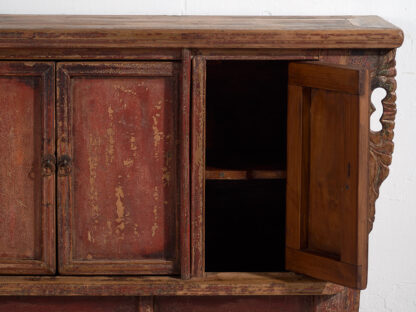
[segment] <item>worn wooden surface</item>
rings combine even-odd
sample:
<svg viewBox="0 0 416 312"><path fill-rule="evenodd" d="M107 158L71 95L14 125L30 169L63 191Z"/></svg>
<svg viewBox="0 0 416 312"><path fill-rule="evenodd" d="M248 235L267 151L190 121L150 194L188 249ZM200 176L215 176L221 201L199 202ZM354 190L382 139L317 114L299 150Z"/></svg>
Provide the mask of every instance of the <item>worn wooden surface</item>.
<svg viewBox="0 0 416 312"><path fill-rule="evenodd" d="M26 48L21 49L17 48L0 48L0 59L31 60L85 60L127 60L182 60L181 48L123 48L114 47L112 48L80 48L70 47L68 48Z"/></svg>
<svg viewBox="0 0 416 312"><path fill-rule="evenodd" d="M102 297L79 297L75 298L67 297L0 297L0 311L27 312L71 312L75 311L80 312L150 312L152 311L139 310L139 298L135 297L113 297L113 296L104 298Z"/></svg>
<svg viewBox="0 0 416 312"><path fill-rule="evenodd" d="M371 231L375 217L375 204L379 194L379 188L388 175L394 148L393 140L396 110L396 81L394 77L396 76L395 61L396 49L386 50L341 50L325 50L321 51L320 56L321 61L328 63L357 66L370 72L371 91L379 87L384 88L387 92L386 96L382 101L383 113L380 121L382 125L382 130L374 132L368 129L369 135L369 145L367 148L369 152L369 169L368 218L368 231ZM375 106L371 105L369 115L374 112Z"/></svg>
<svg viewBox="0 0 416 312"><path fill-rule="evenodd" d="M178 134L178 67L172 63L59 63L58 68L58 195L60 274L170 274L179 272L177 220L179 203L187 197L181 197L178 184L178 169L186 170L187 164L181 163L177 148ZM68 156L72 160L67 171L61 170L60 159Z"/></svg>
<svg viewBox="0 0 416 312"><path fill-rule="evenodd" d="M348 67L342 68L331 65L301 64L289 64L289 105L288 152L287 213L286 232L287 236L286 269L333 281L350 287L365 288L367 272L367 249L368 237L367 233L368 189L368 132L369 82L367 72ZM305 144L303 136L307 137L308 144ZM347 86L343 80L350 80ZM306 188L308 197L304 196Z"/></svg>
<svg viewBox="0 0 416 312"><path fill-rule="evenodd" d="M204 216L205 194L205 135L206 115L205 111L206 77L206 61L204 57L200 56L196 56L193 60L192 69L192 118L191 173L191 268L192 276L197 277L202 277L205 271L204 244Z"/></svg>
<svg viewBox="0 0 416 312"><path fill-rule="evenodd" d="M201 312L216 312L220 311L235 312L272 312L279 311L302 312L313 312L313 302L311 297L305 296L259 296L242 297L238 296L228 297L208 297L201 296L197 297L155 297L155 311L160 312L192 312L196 311Z"/></svg>
<svg viewBox="0 0 416 312"><path fill-rule="evenodd" d="M51 274L55 272L55 160L54 153L55 149L54 120L54 63L6 62L0 62L0 105L1 109L0 120L0 235L0 274Z"/></svg>
<svg viewBox="0 0 416 312"><path fill-rule="evenodd" d="M331 296L317 296L313 297L314 312L359 312L360 296L360 291L354 289L346 288L341 292Z"/></svg>
<svg viewBox="0 0 416 312"><path fill-rule="evenodd" d="M206 273L206 277L184 280L178 277L160 276L125 277L71 276L43 277L5 276L0 278L0 296L130 296L152 296L156 295L185 296L215 295L222 296L230 296L239 295L243 296L262 295L331 295L343 291L344 287L333 283L318 280L298 274L289 272L285 273Z"/></svg>
<svg viewBox="0 0 416 312"><path fill-rule="evenodd" d="M328 41L324 43L321 30L302 32L294 29L291 36L302 34L307 38L303 42L293 41L295 37L288 37L276 30L271 31L266 37L258 35L255 30L243 39L243 30L232 30L218 34L216 30L199 31L200 37L195 41L194 35L187 32L182 38L177 48L161 49L148 48L142 49L136 48L143 46L145 41L141 36L147 31L138 33L128 29L108 31L101 41L94 37L85 38L89 30L80 35L79 30L58 32L56 38L51 38L52 30L43 30L30 37L35 30L13 32L22 37L17 44L14 34L6 38L1 36L11 32L11 28L0 32L0 58L15 59L126 59L143 59L186 60L186 54L181 52L181 47L191 40L195 43L207 44L206 48L200 45L190 52L199 55L200 65L195 72L205 80L203 65L206 59L240 59L244 58L256 60L265 59L313 59L336 64L352 64L370 70L372 88L381 87L386 88L387 96L383 101L384 113L382 119L383 130L376 133L370 133L370 179L368 224L370 231L374 217L374 203L378 196L379 186L387 176L393 150L393 134L395 111L395 73L394 50L341 50L335 48L352 47L367 48L378 47L391 48L394 39L394 46L401 45L402 33L397 29L378 37L377 43L370 34L363 40L365 31L350 32L352 41L335 43L333 35L337 32L339 40L343 40L346 30L328 30ZM296 285L286 282L255 282L251 280L243 283L233 274L224 280L206 284L202 281L191 280L185 286L175 278L167 278L163 281L152 284L147 278L101 277L53 277L49 278L7 277L0 278L0 295L46 295L106 295L111 296L128 294L149 296L161 293L177 295L252 294L254 284L254 293L276 295L289 294L324 294L335 293L343 290L347 295L324 296L313 300L320 308L315 311L358 311L359 292L346 289L336 285L305 278ZM191 241L199 244L191 247L192 273L196 276L203 273L203 232L198 232ZM165 38L158 37L146 46L167 47L178 33L173 35L167 29ZM192 216L197 223L196 229L203 230L202 213L198 215L198 205ZM193 85L200 88L193 96L203 102L204 91L201 87L201 81L194 80ZM153 299L147 296L140 306L143 311L149 310ZM299 47L303 46L311 50L290 50L268 49L279 47ZM194 153L197 149L192 151L191 158L204 160L203 156ZM193 116L193 124L201 126L197 118L198 110ZM195 188L198 198L192 200L194 205L203 198ZM370 18L363 27L370 27L376 21ZM202 174L192 170L192 180L199 180L195 174ZM247 48L260 46L264 44L265 50ZM220 49L232 45L241 49ZM76 45L75 32L81 37ZM182 270L186 272L186 264L181 262ZM216 39L206 40L208 33ZM35 41L39 44L39 49L32 46ZM182 145L178 153L186 153ZM186 248L186 243L179 246L182 251ZM17 22L18 27L24 27L25 23ZM225 42L221 36L227 36L229 41ZM186 226L183 222L180 226L182 231ZM333 50L322 50L326 47L334 48ZM181 98L187 92L185 86ZM131 45L129 49L118 48ZM378 29L372 29L372 34L376 33ZM182 254L181 261L187 257ZM323 291L320 285L326 285ZM48 48L55 44L55 49ZM191 137L197 141L201 138ZM28 264L33 260L25 260ZM100 29L96 34L102 34ZM186 69L182 73L185 77ZM172 23L172 27L178 27ZM114 44L111 48L108 44ZM30 48L18 48L25 46Z"/></svg>
<svg viewBox="0 0 416 312"><path fill-rule="evenodd" d="M190 202L190 168L189 164L190 160L190 115L191 107L190 103L191 89L191 52L187 49L182 50L182 61L180 103L179 122L179 126L181 127L180 148L181 173L180 174L179 179L181 199L180 206L180 253L181 257L180 261L181 265L181 275L183 279L189 279L191 276L191 245Z"/></svg>
<svg viewBox="0 0 416 312"><path fill-rule="evenodd" d="M208 60L319 60L319 48L303 49L249 49L237 48L231 49L209 48L203 48L201 49L193 49L194 55L199 55L203 56ZM0 51L1 54L1 48Z"/></svg>
<svg viewBox="0 0 416 312"><path fill-rule="evenodd" d="M110 47L129 48L145 47L210 48L373 48L394 48L400 46L403 40L403 34L400 29L376 16L279 16L145 16L105 16L37 15L0 15L0 48L86 48Z"/></svg>
<svg viewBox="0 0 416 312"><path fill-rule="evenodd" d="M317 296L313 297L307 296L198 296L145 296L137 297L129 296L117 297L113 296L104 298L91 296L87 297L22 297L0 297L0 310L18 312L53 312L57 311L64 312L70 311L91 312L134 312L161 312L165 311L176 312L198 311L203 312L217 311L260 312L274 311L325 312L358 312L359 304L359 291L346 289L334 295Z"/></svg>
<svg viewBox="0 0 416 312"><path fill-rule="evenodd" d="M4 48L0 48L0 59L7 59L24 60L28 59L37 60L137 60L174 60L181 61L183 56L182 48L121 48L117 47L107 48L87 48L38 48L34 49ZM207 59L240 60L318 60L320 52L319 48L303 49L230 49L221 49L209 48L201 49L193 48L189 50L192 55L204 55Z"/></svg>

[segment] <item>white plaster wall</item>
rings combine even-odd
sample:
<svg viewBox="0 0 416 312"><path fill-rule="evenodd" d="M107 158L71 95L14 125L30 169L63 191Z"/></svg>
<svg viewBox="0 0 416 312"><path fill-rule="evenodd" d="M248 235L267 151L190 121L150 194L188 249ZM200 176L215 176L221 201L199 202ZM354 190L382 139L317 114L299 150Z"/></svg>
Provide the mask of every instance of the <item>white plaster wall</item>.
<svg viewBox="0 0 416 312"><path fill-rule="evenodd" d="M381 195L377 203L376 221L370 237L369 264L369 281L367 289L361 293L361 312L416 312L416 104L414 99L416 95L416 0L251 0L150 0L146 1L120 0L0 0L0 14L153 14L248 15L365 15L372 14L379 15L403 29L405 34L405 41L397 54L398 85L397 92L398 113L396 118L395 149L390 175L381 188Z"/></svg>

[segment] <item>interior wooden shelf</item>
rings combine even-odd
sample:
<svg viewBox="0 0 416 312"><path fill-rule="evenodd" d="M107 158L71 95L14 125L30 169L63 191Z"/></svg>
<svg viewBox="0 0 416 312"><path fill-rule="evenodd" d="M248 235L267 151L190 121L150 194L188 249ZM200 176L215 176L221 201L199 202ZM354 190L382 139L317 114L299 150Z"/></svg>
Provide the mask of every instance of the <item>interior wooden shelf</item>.
<svg viewBox="0 0 416 312"><path fill-rule="evenodd" d="M146 296L163 295L175 296L226 295L330 295L338 293L344 290L343 286L315 279L290 272L282 272L280 273L207 273L205 278L193 278L189 280L183 280L178 277L169 277L165 276L157 277L144 276L140 277L115 277L45 276L41 277L15 276L0 276L0 296L21 296L22 294L32 296Z"/></svg>
<svg viewBox="0 0 416 312"><path fill-rule="evenodd" d="M232 169L232 170L217 168L208 167L205 172L205 176L206 180L244 180L267 179L286 179L286 170L259 169L254 169L238 170Z"/></svg>

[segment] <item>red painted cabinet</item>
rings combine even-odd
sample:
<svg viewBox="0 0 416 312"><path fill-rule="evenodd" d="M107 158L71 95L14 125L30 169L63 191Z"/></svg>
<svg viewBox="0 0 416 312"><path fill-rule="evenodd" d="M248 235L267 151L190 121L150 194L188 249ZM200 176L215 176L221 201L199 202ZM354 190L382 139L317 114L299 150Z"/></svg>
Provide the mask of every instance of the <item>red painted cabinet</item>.
<svg viewBox="0 0 416 312"><path fill-rule="evenodd" d="M358 311L360 289L366 288L368 235L372 227L380 184L387 178L393 150L394 121L396 109L395 52L403 40L403 31L376 16L353 17L160 17L4 16L0 20L0 311L182 311L315 311ZM387 91L382 103L381 132L370 131L371 91L380 86Z"/></svg>
<svg viewBox="0 0 416 312"><path fill-rule="evenodd" d="M179 139L182 129L179 125L180 103L179 99L180 67L176 62L129 62L57 63L56 105L57 113L55 119L55 63L41 63L5 62L0 64L1 98L2 109L0 135L2 142L0 176L2 203L0 207L2 214L0 244L0 272L6 274L53 274L57 265L55 239L58 243L59 274L180 274L179 223L180 203L183 196L179 184L180 168L186 166L181 159ZM57 232L55 234L55 213L58 217ZM55 122L57 134L57 147L55 151ZM57 195L57 205L55 208L55 191Z"/></svg>

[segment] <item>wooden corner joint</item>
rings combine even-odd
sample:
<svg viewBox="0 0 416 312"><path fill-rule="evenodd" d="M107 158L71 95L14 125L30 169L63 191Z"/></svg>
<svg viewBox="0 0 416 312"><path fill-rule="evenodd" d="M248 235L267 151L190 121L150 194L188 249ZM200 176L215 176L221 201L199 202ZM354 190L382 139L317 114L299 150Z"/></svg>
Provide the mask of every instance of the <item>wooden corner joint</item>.
<svg viewBox="0 0 416 312"><path fill-rule="evenodd" d="M368 232L372 230L373 224L375 217L375 203L379 195L379 189L382 183L389 174L389 166L392 161L392 155L394 147L393 139L394 135L395 118L396 112L396 84L395 75L396 77L395 58L396 50L393 49L380 56L378 65L371 75L371 90L378 88L382 88L386 91L386 95L382 100L383 112L380 121L382 128L380 131L372 131L370 128L369 143L369 199ZM370 111L370 116L375 110L375 106L371 102Z"/></svg>

